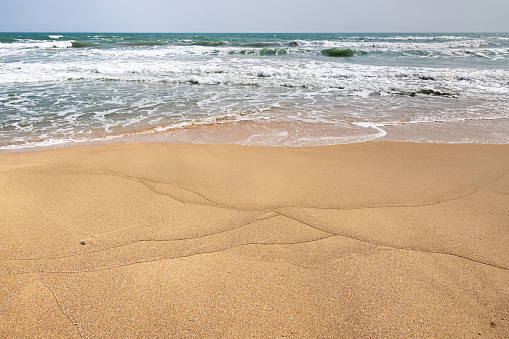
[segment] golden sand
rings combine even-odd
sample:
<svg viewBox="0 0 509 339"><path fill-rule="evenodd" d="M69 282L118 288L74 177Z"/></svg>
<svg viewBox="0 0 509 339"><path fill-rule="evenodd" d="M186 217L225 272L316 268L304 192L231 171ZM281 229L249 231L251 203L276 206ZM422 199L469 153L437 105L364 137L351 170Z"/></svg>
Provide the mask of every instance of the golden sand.
<svg viewBox="0 0 509 339"><path fill-rule="evenodd" d="M377 142L310 148L275 148L214 145L135 144L72 148L20 154L0 154L0 338L63 337L169 338L173 337L232 338L448 337L467 338L480 337L509 338L509 145L451 145Z"/></svg>

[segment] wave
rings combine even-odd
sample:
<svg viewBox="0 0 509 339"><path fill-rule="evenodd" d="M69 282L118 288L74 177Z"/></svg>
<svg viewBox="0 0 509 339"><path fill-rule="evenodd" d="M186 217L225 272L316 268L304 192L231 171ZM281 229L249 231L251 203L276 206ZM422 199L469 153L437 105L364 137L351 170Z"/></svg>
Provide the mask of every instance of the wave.
<svg viewBox="0 0 509 339"><path fill-rule="evenodd" d="M505 43L509 38L501 37L494 43L494 37L482 38L470 37L466 39L432 40L446 37L422 37L422 41L408 37L408 41L388 40L392 37L381 37L377 40L370 40L366 37L347 37L319 40L327 36L318 35L309 37L318 39L295 39L295 36L273 38L267 34L250 40L250 36L202 36L198 37L163 35L137 35L129 38L122 36L96 36L80 34L62 36L62 38L48 40L49 35L34 36L30 35L23 36L4 34L0 38L0 49L4 55L13 55L17 57L34 49L73 48L91 47L100 48L101 52L121 57L126 53L144 54L155 57L168 56L231 55L274 56L288 55L315 57L320 54L329 57L353 57L369 53L373 60L415 59L416 61L429 60L433 64L449 58L465 58L469 60L476 58L485 58L499 63L509 59L509 43ZM499 68L505 65L494 65ZM302 38L308 38L306 34Z"/></svg>
<svg viewBox="0 0 509 339"><path fill-rule="evenodd" d="M217 47L229 44L228 42L224 41L195 41L191 43L195 46L214 47Z"/></svg>
<svg viewBox="0 0 509 339"><path fill-rule="evenodd" d="M492 60L509 58L509 49L499 48L494 49L486 48L480 48L468 49L458 48L456 49L453 48L449 49L411 49L392 52L393 53L400 53L402 56L424 58L448 58L452 57L459 58L481 58L492 59ZM389 52L387 51L375 51L372 53L377 53L381 54Z"/></svg>
<svg viewBox="0 0 509 339"><path fill-rule="evenodd" d="M72 47L72 41L58 40L59 41L53 40L50 41L46 40L27 40L17 39L13 41L9 41L7 40L0 44L0 48L4 50L18 51L22 52L27 51L29 53L35 49L62 49Z"/></svg>
<svg viewBox="0 0 509 339"><path fill-rule="evenodd" d="M278 47L282 47L282 44L280 43L268 42L258 42L254 43L244 43L236 44L232 43L231 45L234 46L236 46L248 48L250 47L255 48L263 48Z"/></svg>
<svg viewBox="0 0 509 339"><path fill-rule="evenodd" d="M15 38L5 37L1 37L0 35L0 43L12 43L17 41L19 40Z"/></svg>
<svg viewBox="0 0 509 339"><path fill-rule="evenodd" d="M133 42L125 43L121 43L121 45L128 46L162 46L170 44L166 41L140 41L138 42Z"/></svg>
<svg viewBox="0 0 509 339"><path fill-rule="evenodd" d="M352 57L356 55L357 51L350 49L346 49L332 48L330 49L326 49L321 51L321 54L325 56L332 57Z"/></svg>
<svg viewBox="0 0 509 339"><path fill-rule="evenodd" d="M235 49L228 51L229 56L230 55L247 55L268 56L279 56L286 55L288 54L288 50L284 48L275 49L267 48L263 48L261 49Z"/></svg>
<svg viewBox="0 0 509 339"><path fill-rule="evenodd" d="M96 44L87 42L73 41L71 41L71 47L74 48L80 48L91 47L96 46Z"/></svg>
<svg viewBox="0 0 509 339"><path fill-rule="evenodd" d="M285 49L274 49L264 48L259 51L259 55L263 56L280 55L285 55L287 54L287 50Z"/></svg>
<svg viewBox="0 0 509 339"><path fill-rule="evenodd" d="M437 50L467 48L487 48L496 47L503 48L504 44L500 41L496 42L495 41L486 39L447 40L443 41L439 40L399 40L379 39L373 40L364 38L362 39L344 39L322 40L294 40L287 43L288 46L302 46L316 48L332 48L362 50L381 50L392 51L415 50Z"/></svg>

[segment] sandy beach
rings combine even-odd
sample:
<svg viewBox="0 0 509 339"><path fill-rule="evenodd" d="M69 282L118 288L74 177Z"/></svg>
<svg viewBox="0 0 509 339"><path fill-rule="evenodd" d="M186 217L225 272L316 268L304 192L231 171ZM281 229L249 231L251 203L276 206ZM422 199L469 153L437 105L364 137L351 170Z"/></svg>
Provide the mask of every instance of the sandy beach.
<svg viewBox="0 0 509 339"><path fill-rule="evenodd" d="M399 143L395 142L370 142L332 146L291 148L224 145L150 144L92 146L0 155L0 338L184 338L339 338L346 337L429 338L509 338L509 145Z"/></svg>

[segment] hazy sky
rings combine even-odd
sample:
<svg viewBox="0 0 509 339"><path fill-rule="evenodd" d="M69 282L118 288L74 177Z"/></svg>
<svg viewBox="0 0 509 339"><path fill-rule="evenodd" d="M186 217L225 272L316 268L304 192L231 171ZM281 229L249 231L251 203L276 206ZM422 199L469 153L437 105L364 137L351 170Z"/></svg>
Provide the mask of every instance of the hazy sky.
<svg viewBox="0 0 509 339"><path fill-rule="evenodd" d="M509 32L509 0L0 0L0 31L57 32Z"/></svg>

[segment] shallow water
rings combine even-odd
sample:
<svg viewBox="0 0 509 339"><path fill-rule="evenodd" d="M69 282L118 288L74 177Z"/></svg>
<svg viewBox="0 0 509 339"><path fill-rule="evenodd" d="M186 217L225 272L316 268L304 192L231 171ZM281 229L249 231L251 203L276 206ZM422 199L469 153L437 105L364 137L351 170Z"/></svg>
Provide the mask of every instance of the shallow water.
<svg viewBox="0 0 509 339"><path fill-rule="evenodd" d="M509 143L509 34L96 34L58 34L0 33L0 151L27 150L37 147L84 143L94 140L108 142L131 139L176 142L221 142L260 145L310 146L386 139L408 141L447 142Z"/></svg>

